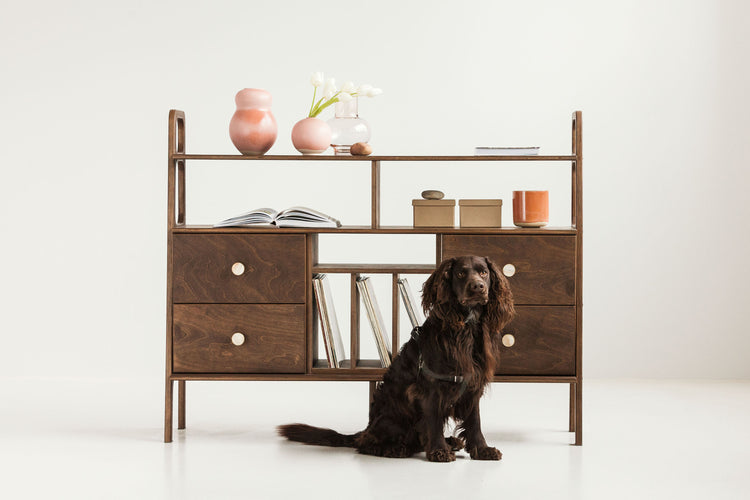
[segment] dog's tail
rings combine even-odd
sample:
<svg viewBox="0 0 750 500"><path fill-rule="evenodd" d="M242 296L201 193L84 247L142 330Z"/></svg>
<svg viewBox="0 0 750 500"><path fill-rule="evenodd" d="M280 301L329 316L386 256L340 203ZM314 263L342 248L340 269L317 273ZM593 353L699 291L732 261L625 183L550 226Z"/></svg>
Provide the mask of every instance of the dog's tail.
<svg viewBox="0 0 750 500"><path fill-rule="evenodd" d="M277 431L280 435L290 440L307 444L314 445L336 447L356 447L356 439L362 432L350 435L344 435L333 430L296 423L278 426Z"/></svg>

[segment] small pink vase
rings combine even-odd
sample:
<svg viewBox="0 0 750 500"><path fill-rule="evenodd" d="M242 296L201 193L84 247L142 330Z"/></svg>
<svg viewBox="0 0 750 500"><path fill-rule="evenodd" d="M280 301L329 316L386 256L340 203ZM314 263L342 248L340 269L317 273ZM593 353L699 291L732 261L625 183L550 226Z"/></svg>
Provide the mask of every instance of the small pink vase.
<svg viewBox="0 0 750 500"><path fill-rule="evenodd" d="M277 123L271 111L271 93L261 89L251 89L247 88L239 91L235 96L236 110L230 122L229 129L230 138L237 149L244 155L261 155L267 152L275 142L277 135Z"/></svg>
<svg viewBox="0 0 750 500"><path fill-rule="evenodd" d="M330 126L322 120L308 117L296 123L292 130L291 136L294 147L300 152L304 154L318 154L322 153L330 146L332 134Z"/></svg>

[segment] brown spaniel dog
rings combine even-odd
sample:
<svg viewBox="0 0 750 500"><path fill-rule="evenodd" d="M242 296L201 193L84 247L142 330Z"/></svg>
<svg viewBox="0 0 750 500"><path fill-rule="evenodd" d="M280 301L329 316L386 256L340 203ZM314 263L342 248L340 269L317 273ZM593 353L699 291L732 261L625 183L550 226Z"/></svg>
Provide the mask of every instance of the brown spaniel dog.
<svg viewBox="0 0 750 500"><path fill-rule="evenodd" d="M360 453L388 457L408 457L425 450L428 461L442 462L455 461L455 451L465 448L473 459L501 460L501 451L487 445L481 429L479 410L479 401L487 385L492 379L498 359L500 331L514 316L514 305L508 282L489 258L464 256L445 260L424 283L422 304L427 317L423 325L414 329L412 337L401 349L375 390L367 428L352 435L343 435L333 430L314 427L303 424L291 424L278 427L279 434L291 440L309 444L356 448ZM459 437L444 438L443 431L448 418L454 418L460 430Z"/></svg>

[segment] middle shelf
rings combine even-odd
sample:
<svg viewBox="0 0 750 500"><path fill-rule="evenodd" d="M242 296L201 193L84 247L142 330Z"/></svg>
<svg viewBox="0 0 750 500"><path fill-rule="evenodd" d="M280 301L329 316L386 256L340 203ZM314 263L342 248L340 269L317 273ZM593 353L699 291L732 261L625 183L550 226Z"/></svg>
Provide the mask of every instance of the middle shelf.
<svg viewBox="0 0 750 500"><path fill-rule="evenodd" d="M531 228L508 227L496 228L431 227L427 228L408 226L382 226L375 228L371 226L344 226L336 228L278 228L274 226L217 227L197 224L198 225L178 225L172 229L173 233L214 233L218 234L241 233L249 233L308 234L312 233L351 234L475 234L532 235L546 234L553 235L576 235L576 227L553 227Z"/></svg>
<svg viewBox="0 0 750 500"><path fill-rule="evenodd" d="M430 274L435 268L435 264L346 264L326 263L313 265L312 269L313 273L348 273L355 274L359 273L390 274Z"/></svg>

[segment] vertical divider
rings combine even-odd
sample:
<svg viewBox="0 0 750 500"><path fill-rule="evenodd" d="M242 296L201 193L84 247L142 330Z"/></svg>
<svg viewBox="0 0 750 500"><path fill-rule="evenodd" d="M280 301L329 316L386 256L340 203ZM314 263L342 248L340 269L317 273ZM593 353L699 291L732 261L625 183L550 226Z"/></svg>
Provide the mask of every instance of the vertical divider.
<svg viewBox="0 0 750 500"><path fill-rule="evenodd" d="M309 233L306 238L306 291L305 295L306 301L306 348L307 356L306 361L307 373L311 373L315 363L318 358L318 317L317 308L314 303L315 299L312 280L314 273L312 268L318 264L318 233Z"/></svg>
<svg viewBox="0 0 750 500"><path fill-rule="evenodd" d="M372 229L380 229L380 160L373 160L371 167L371 225Z"/></svg>
<svg viewBox="0 0 750 500"><path fill-rule="evenodd" d="M399 274L394 272L392 275L392 354L392 360L398 352L400 347L400 343L399 298L399 288L398 286Z"/></svg>
<svg viewBox="0 0 750 500"><path fill-rule="evenodd" d="M186 179L185 160L179 160L176 162L177 168L177 221L176 220L177 225L185 225L186 221Z"/></svg>
<svg viewBox="0 0 750 500"><path fill-rule="evenodd" d="M360 299L357 284L358 273L351 273L350 286L351 290L350 295L351 299L350 334L350 349L351 367L352 369L356 368L359 360L360 352L359 344L360 336Z"/></svg>

